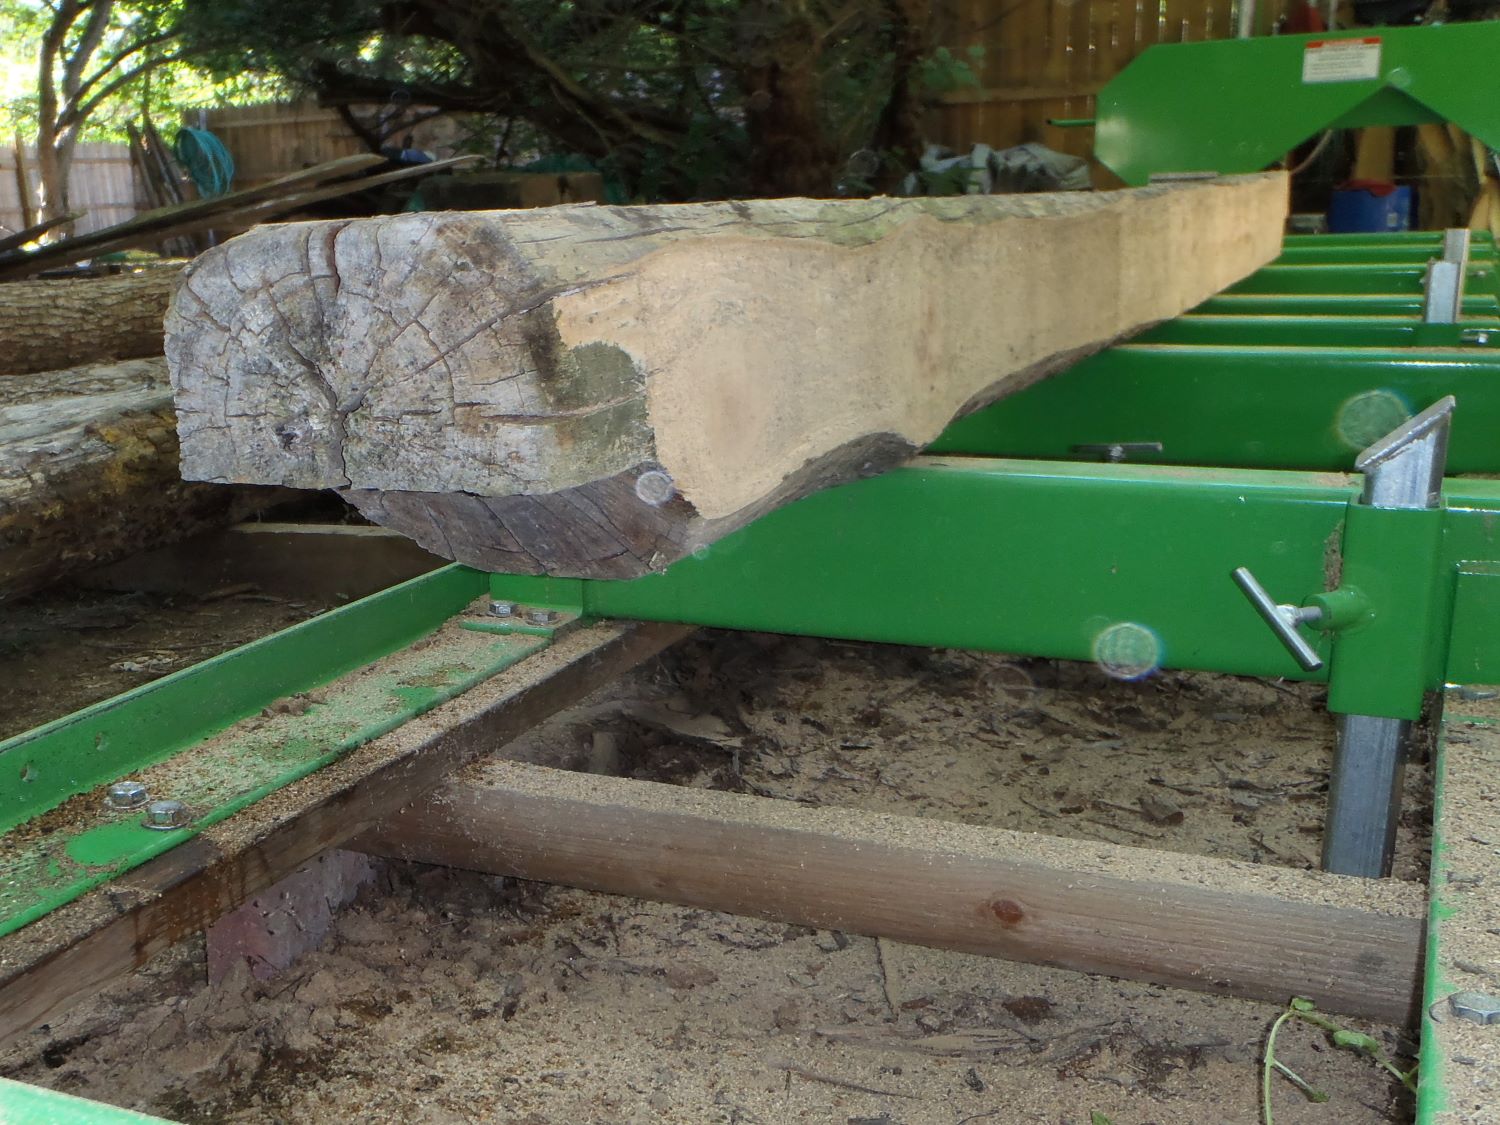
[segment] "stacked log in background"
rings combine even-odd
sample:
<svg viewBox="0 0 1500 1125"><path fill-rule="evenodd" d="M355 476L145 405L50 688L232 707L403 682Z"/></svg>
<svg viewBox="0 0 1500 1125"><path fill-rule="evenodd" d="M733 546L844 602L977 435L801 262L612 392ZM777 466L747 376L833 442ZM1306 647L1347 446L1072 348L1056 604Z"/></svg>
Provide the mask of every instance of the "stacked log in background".
<svg viewBox="0 0 1500 1125"><path fill-rule="evenodd" d="M247 516L279 494L273 489L232 488L184 482L179 473L176 425L162 350L162 317L181 270L166 268L102 278L0 283L0 600L33 591L71 574Z"/></svg>

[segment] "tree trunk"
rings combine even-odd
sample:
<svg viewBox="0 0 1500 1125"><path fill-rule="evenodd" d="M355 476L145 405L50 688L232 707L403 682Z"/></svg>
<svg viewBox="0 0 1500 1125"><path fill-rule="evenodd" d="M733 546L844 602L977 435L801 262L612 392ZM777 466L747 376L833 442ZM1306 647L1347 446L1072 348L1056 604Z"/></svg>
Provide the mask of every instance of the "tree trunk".
<svg viewBox="0 0 1500 1125"><path fill-rule="evenodd" d="M176 386L185 473L192 479L339 488L369 515L444 555L485 569L620 578L659 568L800 495L893 466L937 437L953 418L1022 388L1141 327L1175 316L1266 263L1279 252L1287 180L1270 174L1097 194L818 201L799 199L660 207L566 207L513 212L424 214L261 228L199 257L167 314L167 350Z"/></svg>
<svg viewBox="0 0 1500 1125"><path fill-rule="evenodd" d="M127 554L168 543L215 526L240 519L284 495L273 489L249 489L184 483L178 475L176 434L164 359L159 358L0 378L0 600L39 588L77 570L110 562Z"/></svg>
<svg viewBox="0 0 1500 1125"><path fill-rule="evenodd" d="M89 279L23 281L0 284L0 376L30 373L108 360L120 360L161 355L163 344L163 316L181 270L161 268L135 274Z"/></svg>

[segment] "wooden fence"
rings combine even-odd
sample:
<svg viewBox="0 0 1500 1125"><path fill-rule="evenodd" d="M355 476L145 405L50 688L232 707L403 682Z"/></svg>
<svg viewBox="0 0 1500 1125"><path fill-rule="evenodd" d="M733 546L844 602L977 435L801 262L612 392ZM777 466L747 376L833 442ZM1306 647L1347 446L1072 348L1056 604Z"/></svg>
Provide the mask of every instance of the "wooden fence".
<svg viewBox="0 0 1500 1125"><path fill-rule="evenodd" d="M77 145L69 183L70 207L87 212L74 229L84 233L125 221L146 209L126 145L106 142L90 142ZM10 145L0 145L0 224L11 231L21 229L25 224L18 183L16 152ZM26 145L22 157L30 174L31 200L36 201L39 187L35 147Z"/></svg>
<svg viewBox="0 0 1500 1125"><path fill-rule="evenodd" d="M1092 118L1097 92L1140 52L1155 44L1227 38L1235 34L1240 0L945 0L936 13L936 40L961 58L970 46L983 47L984 55L975 67L978 87L956 89L940 97L928 120L929 139L963 151L980 141L998 148L1034 140L1060 151L1089 157L1093 144L1093 129L1049 126L1049 118ZM1256 15L1262 34L1298 0L1261 0Z"/></svg>
<svg viewBox="0 0 1500 1125"><path fill-rule="evenodd" d="M235 187L252 187L297 170L340 157L366 152L367 148L334 109L321 107L310 101L271 103L211 110L189 122L211 131L226 147L236 163ZM412 147L451 156L461 129L451 116L418 123L412 131ZM392 143L404 142L408 131L398 129ZM361 117L369 117L369 110L360 109Z"/></svg>

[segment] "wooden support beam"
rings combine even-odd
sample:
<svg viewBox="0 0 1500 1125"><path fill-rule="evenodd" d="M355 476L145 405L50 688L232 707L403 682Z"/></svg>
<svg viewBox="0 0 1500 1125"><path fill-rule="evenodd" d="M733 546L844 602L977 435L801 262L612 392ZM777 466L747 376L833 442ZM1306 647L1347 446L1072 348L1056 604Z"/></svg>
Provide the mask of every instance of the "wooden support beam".
<svg viewBox="0 0 1500 1125"><path fill-rule="evenodd" d="M1293 995L1310 997L1327 1010L1401 1023L1412 1017L1421 961L1422 889L1414 884L1382 883L929 820L845 810L553 770L514 762L485 761L349 845L375 853L574 886L1209 992L1283 1002Z"/></svg>
<svg viewBox="0 0 1500 1125"><path fill-rule="evenodd" d="M189 479L339 489L367 515L447 557L487 570L624 579L660 569L795 498L897 465L937 437L953 418L1014 392L1145 326L1178 315L1280 253L1287 180L1273 173L1111 192L857 200L780 199L647 207L576 206L510 211L417 214L263 227L203 254L192 264L167 316L167 341Z"/></svg>
<svg viewBox="0 0 1500 1125"><path fill-rule="evenodd" d="M459 765L496 749L693 631L688 627L609 623L578 630L501 674L239 813L171 851L0 940L0 1042L10 1040L63 1011L286 876L317 855L359 833L441 782Z"/></svg>

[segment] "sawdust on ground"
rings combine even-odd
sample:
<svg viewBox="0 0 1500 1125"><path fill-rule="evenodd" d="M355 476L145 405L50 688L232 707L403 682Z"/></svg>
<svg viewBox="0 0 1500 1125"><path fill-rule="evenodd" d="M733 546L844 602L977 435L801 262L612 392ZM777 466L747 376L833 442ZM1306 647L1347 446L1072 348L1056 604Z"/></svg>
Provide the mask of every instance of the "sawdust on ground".
<svg viewBox="0 0 1500 1125"><path fill-rule="evenodd" d="M216 987L203 984L203 944L190 942L0 1057L0 1074L188 1121L281 1122L826 1122L841 1125L957 1125L961 1122L1144 1125L1257 1122L1260 1047L1276 1007L438 868L391 864L337 921L329 941L290 970L261 982L243 969ZM1090 667L974 654L711 632L685 644L535 732L506 754L678 783L1307 868L1316 858L1333 730L1314 687L1172 672L1123 684ZM1276 1125L1352 1125L1410 1120L1410 1103L1380 1070L1302 1027L1285 1030L1277 1057L1330 1097L1315 1105L1282 1081L1276 1085ZM1410 768L1397 867L1402 879L1423 877L1431 797L1427 764ZM1407 1064L1414 1046L1399 1029L1354 1022Z"/></svg>

